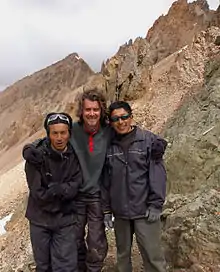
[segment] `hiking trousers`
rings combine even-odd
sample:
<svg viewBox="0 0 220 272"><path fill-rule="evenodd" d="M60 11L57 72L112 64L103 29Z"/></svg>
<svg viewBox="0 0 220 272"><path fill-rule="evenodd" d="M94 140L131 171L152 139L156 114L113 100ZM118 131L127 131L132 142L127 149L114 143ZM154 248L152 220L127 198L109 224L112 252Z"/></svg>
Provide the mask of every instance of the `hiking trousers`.
<svg viewBox="0 0 220 272"><path fill-rule="evenodd" d="M132 220L127 220L115 218L115 225L114 225L116 241L117 253L117 272L132 272L131 253L132 244L133 240L133 234L135 234L138 247L142 257L145 272L165 272L165 261L162 250L160 241L161 229L159 220L150 224L145 218Z"/></svg>
<svg viewBox="0 0 220 272"><path fill-rule="evenodd" d="M77 265L77 247L76 240L74 232L74 225L56 228L47 228L36 225L30 223L30 235L32 246L34 258L36 265L36 272L78 272Z"/></svg>
<svg viewBox="0 0 220 272"><path fill-rule="evenodd" d="M104 260L107 254L107 241L105 231L104 222L104 218L102 210L100 201L91 201L87 202L81 201L77 201L77 222L75 226L76 228L75 232L77 236L78 256L78 264L79 272L101 272L103 265ZM88 225L87 236L85 229L87 224ZM86 239L84 238L86 234Z"/></svg>

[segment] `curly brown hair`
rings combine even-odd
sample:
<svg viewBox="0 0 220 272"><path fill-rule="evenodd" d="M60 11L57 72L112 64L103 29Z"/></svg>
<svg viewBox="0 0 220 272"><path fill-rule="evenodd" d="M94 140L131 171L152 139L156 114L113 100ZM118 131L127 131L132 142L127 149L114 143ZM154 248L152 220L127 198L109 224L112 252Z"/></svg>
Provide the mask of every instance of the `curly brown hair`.
<svg viewBox="0 0 220 272"><path fill-rule="evenodd" d="M83 103L85 99L87 99L91 101L96 101L99 103L101 110L100 124L102 125L106 125L107 115L107 108L106 99L104 95L99 90L95 89L88 89L90 90L85 90L81 93L78 93L78 94L75 99L76 107L76 117L78 117L80 122L83 122L82 112L83 110Z"/></svg>

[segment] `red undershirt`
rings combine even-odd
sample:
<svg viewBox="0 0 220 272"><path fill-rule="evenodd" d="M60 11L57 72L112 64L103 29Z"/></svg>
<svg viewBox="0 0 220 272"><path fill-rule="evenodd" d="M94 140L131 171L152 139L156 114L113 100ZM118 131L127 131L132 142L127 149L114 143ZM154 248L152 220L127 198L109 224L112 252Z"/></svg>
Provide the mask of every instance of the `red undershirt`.
<svg viewBox="0 0 220 272"><path fill-rule="evenodd" d="M89 134L88 143L89 151L91 154L94 150L94 136L98 131L99 127L94 131L91 132L91 131L84 126L84 128L85 132Z"/></svg>

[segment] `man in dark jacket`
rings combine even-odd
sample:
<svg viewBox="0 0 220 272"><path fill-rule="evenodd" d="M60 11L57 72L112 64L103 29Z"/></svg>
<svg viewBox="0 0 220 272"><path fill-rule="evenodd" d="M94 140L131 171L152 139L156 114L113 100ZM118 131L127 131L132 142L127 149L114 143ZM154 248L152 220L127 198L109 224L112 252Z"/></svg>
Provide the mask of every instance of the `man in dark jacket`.
<svg viewBox="0 0 220 272"><path fill-rule="evenodd" d="M62 113L49 113L46 118L44 124L48 136L45 141L44 145L40 146L42 154L40 165L33 165L26 161L25 169L29 191L29 195L26 216L30 223L30 234L32 246L37 272L47 272L51 271L62 272L77 272L77 243L74 231L74 226L76 222L76 211L75 199L77 196L79 188L82 183L82 176L80 166L77 158L72 146L68 143L72 125L72 119L68 114Z"/></svg>
<svg viewBox="0 0 220 272"><path fill-rule="evenodd" d="M83 184L80 189L77 199L77 218L76 231L78 247L78 266L80 272L100 272L102 269L104 259L107 253L107 241L105 233L104 217L101 205L100 186L102 175L102 170L105 160L106 153L110 130L109 126L106 125L106 102L104 96L96 90L88 90L78 95L76 99L77 109L77 113L76 114L79 119L79 121L73 124L70 142L77 154L83 174ZM41 161L41 154L33 143L26 146L23 151L24 158L31 163L38 165ZM85 228L88 223L88 230L85 244Z"/></svg>
<svg viewBox="0 0 220 272"><path fill-rule="evenodd" d="M160 244L160 216L165 198L166 184L166 172L164 167L162 158L167 142L149 131L143 130L138 127L132 125L132 110L128 103L121 101L117 101L110 105L109 110L110 122L115 131L115 135L107 152L105 171L105 177L103 182L102 191L103 205L105 216L105 221L106 227L112 227L112 213L116 219L114 223L117 251L117 267L119 272L132 272L131 257L131 249L133 237L133 233L135 233L138 246L142 257L145 270L149 272L165 272L165 263Z"/></svg>

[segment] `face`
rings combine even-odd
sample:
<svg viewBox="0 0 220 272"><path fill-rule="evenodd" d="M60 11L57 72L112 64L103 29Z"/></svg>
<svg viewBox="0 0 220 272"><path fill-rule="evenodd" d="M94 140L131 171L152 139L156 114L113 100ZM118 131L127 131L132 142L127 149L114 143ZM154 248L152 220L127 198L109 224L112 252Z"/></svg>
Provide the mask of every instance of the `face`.
<svg viewBox="0 0 220 272"><path fill-rule="evenodd" d="M125 134L131 131L132 117L132 115L129 116L129 113L122 108L118 108L120 109L115 109L111 114L111 119L112 117L111 124L112 126L118 134ZM113 119L118 120L114 122L113 123ZM117 117L123 117L123 119L119 118Z"/></svg>
<svg viewBox="0 0 220 272"><path fill-rule="evenodd" d="M82 113L83 119L85 126L89 127L90 128L94 128L98 126L100 122L101 112L101 108L98 102L99 101L93 101L86 99L85 99L83 103L83 111Z"/></svg>
<svg viewBox="0 0 220 272"><path fill-rule="evenodd" d="M68 126L68 125L61 123L57 124L49 125L49 136L51 143L52 148L53 148L56 150L61 151L65 150L66 147L69 139L70 137Z"/></svg>

